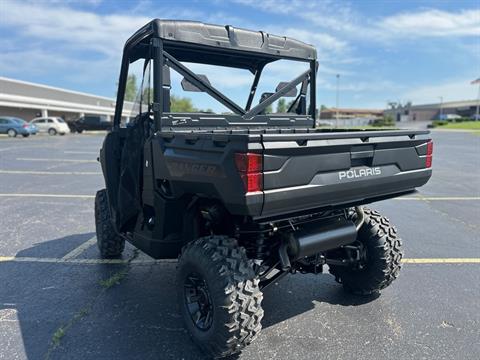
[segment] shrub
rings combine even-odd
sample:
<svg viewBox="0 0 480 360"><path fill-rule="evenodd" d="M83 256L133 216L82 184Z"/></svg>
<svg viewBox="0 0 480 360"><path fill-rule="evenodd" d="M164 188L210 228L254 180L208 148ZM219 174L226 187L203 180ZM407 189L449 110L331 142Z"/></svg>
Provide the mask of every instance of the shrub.
<svg viewBox="0 0 480 360"><path fill-rule="evenodd" d="M395 122L393 118L390 116L385 116L382 118L373 120L372 125L372 126L383 127L391 127L395 126Z"/></svg>
<svg viewBox="0 0 480 360"><path fill-rule="evenodd" d="M436 120L432 122L432 126L431 127L435 128L435 127L447 125L449 122L446 120Z"/></svg>

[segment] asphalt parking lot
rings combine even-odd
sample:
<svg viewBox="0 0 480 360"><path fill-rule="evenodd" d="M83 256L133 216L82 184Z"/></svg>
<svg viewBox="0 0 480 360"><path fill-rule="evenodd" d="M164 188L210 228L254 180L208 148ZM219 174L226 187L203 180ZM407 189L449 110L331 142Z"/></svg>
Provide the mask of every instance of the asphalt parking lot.
<svg viewBox="0 0 480 360"><path fill-rule="evenodd" d="M129 247L120 261L110 263L99 259L94 242L93 196L104 184L96 158L103 136L83 134L60 137L38 136L26 139L0 138L0 359L204 359L183 329L177 310L175 298L175 262L155 262ZM434 176L418 195L376 203L371 206L388 216L397 227L403 239L406 259L400 278L378 298L361 298L346 295L330 275L290 275L265 291L263 334L238 357L245 359L478 359L480 352L480 155L480 135L464 132L434 132Z"/></svg>

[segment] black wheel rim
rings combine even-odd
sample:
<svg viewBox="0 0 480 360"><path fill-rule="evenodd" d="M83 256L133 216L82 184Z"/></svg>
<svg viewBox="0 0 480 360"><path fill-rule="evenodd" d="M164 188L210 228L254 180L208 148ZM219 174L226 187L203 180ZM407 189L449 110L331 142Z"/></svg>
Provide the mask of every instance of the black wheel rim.
<svg viewBox="0 0 480 360"><path fill-rule="evenodd" d="M192 321L197 328L203 331L207 331L211 327L213 320L213 305L208 287L206 281L197 274L196 273L192 273L186 277L184 284L184 291L185 303Z"/></svg>
<svg viewBox="0 0 480 360"><path fill-rule="evenodd" d="M360 271L364 270L367 266L368 262L368 257L367 248L361 241L357 241L352 244L357 248L356 250L357 252L354 257L355 262L354 263L353 269L356 271Z"/></svg>

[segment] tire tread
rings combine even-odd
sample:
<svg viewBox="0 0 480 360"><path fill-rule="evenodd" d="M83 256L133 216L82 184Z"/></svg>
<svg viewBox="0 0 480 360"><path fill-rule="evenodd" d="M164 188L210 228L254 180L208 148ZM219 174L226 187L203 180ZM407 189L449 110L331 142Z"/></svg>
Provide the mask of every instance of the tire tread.
<svg viewBox="0 0 480 360"><path fill-rule="evenodd" d="M117 234L111 221L110 211L108 201L106 190L102 189L97 192L95 200L95 217L96 223L97 245L102 258L111 258L118 257L122 254L125 247L125 240Z"/></svg>
<svg viewBox="0 0 480 360"><path fill-rule="evenodd" d="M217 298L228 315L228 320L222 329L218 329L209 341L199 341L192 335L193 340L206 352L217 358L233 355L241 350L255 339L261 330L261 321L264 314L261 304L263 295L259 287L259 281L254 272L252 263L247 257L245 249L237 244L236 240L227 236L212 235L200 238L184 246L179 261L179 268L187 262L202 256L207 256L211 262L212 268L216 269L216 274L224 280L222 294L216 294Z"/></svg>
<svg viewBox="0 0 480 360"><path fill-rule="evenodd" d="M343 284L344 289L350 293L358 295L369 295L377 293L390 285L399 275L401 267L401 260L403 256L401 239L397 235L397 231L395 227L391 225L389 220L378 212L364 207L365 222L360 230L358 238L362 241L367 248L367 256L372 256L367 261L367 268L363 270L357 271L345 267L337 266L329 266L330 273L335 276L336 281Z"/></svg>

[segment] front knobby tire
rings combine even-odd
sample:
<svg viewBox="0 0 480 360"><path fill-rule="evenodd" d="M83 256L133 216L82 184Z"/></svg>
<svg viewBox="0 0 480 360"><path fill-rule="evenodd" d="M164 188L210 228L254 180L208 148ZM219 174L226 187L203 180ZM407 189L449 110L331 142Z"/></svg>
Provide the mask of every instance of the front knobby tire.
<svg viewBox="0 0 480 360"><path fill-rule="evenodd" d="M186 327L195 343L206 353L215 358L225 357L237 353L254 340L261 330L261 321L264 314L261 304L263 295L259 287L259 280L254 273L252 261L247 258L245 249L239 246L236 240L225 236L207 236L199 239L186 245L182 250L178 265L177 285L180 310Z"/></svg>
<svg viewBox="0 0 480 360"><path fill-rule="evenodd" d="M95 202L95 217L96 227L97 245L102 258L112 258L119 257L122 253L125 247L125 240L117 234L113 226L108 201L106 189L102 189L96 193Z"/></svg>
<svg viewBox="0 0 480 360"><path fill-rule="evenodd" d="M364 208L365 220L357 235L357 240L363 248L364 252L364 258L360 266L345 267L343 266L329 266L330 273L335 276L337 282L341 283L347 292L357 295L371 295L377 293L388 286L398 277L401 266L401 261L403 254L401 248L401 241L394 226L392 226L387 218L380 215L377 211Z"/></svg>

